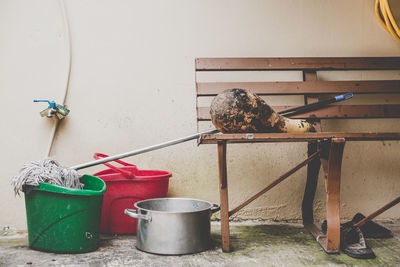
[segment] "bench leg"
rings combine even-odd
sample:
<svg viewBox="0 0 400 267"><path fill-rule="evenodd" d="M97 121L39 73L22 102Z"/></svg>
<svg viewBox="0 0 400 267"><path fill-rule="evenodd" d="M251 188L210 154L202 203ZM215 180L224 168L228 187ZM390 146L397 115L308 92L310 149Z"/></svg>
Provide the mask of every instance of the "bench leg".
<svg viewBox="0 0 400 267"><path fill-rule="evenodd" d="M229 212L228 199L227 176L226 151L227 145L225 141L218 141L218 152L219 174L219 181L220 203L221 225L222 245L222 249L225 253L230 251L230 243L229 220Z"/></svg>
<svg viewBox="0 0 400 267"><path fill-rule="evenodd" d="M324 249L329 253L338 253L340 246L340 190L341 168L343 152L345 142L345 138L334 138L328 143L329 147L329 154L328 159L320 159L324 168L325 174L326 195L327 197L326 201L327 223L327 231L325 247Z"/></svg>
<svg viewBox="0 0 400 267"><path fill-rule="evenodd" d="M314 223L313 214L313 203L317 186L318 180L318 176L320 168L321 163L319 158L316 158L308 164L307 169L307 177L305 190L303 198L302 207L302 213L303 225L312 224ZM318 149L318 142L310 142L308 145L308 157L315 153Z"/></svg>
<svg viewBox="0 0 400 267"><path fill-rule="evenodd" d="M306 229L313 235L320 244L325 251L326 238L316 225L314 224L313 211L313 205L316 189L317 187L319 171L320 171L321 162L320 158L316 158L308 164L307 169L307 176L306 185L303 198L302 207L302 214L303 224ZM319 142L308 142L308 155L315 153L318 149L320 145Z"/></svg>

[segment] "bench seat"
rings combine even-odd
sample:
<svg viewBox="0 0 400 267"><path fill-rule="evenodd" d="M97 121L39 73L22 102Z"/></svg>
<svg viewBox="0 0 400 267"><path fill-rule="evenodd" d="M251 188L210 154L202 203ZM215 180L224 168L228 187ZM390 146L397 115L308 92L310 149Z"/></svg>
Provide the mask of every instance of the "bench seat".
<svg viewBox="0 0 400 267"><path fill-rule="evenodd" d="M358 132L354 133L338 132L317 132L315 133L258 133L224 134L219 133L202 135L200 140L200 144L215 144L219 141L227 141L227 143L245 143L268 142L308 142L326 139L337 138L343 138L347 141L377 141L400 140L400 133L396 132Z"/></svg>

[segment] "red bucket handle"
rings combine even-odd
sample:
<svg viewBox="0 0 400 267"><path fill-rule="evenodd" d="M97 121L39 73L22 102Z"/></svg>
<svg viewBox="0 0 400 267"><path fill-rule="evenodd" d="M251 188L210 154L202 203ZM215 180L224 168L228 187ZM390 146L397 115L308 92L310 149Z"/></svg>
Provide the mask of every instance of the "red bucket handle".
<svg viewBox="0 0 400 267"><path fill-rule="evenodd" d="M120 173L129 179L135 178L135 177L134 173L129 171L118 168L108 163L103 163L103 164L111 169ZM133 164L128 163L120 160L113 160L116 162L124 166L130 166L135 168L136 170L137 168L137 166ZM97 160L97 159L109 157L108 155L100 153L95 153L93 157Z"/></svg>

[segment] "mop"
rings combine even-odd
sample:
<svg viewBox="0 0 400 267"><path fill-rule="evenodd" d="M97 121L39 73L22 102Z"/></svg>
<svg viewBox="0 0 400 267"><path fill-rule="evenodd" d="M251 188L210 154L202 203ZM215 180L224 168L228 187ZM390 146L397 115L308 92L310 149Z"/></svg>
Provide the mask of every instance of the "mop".
<svg viewBox="0 0 400 267"><path fill-rule="evenodd" d="M12 178L12 184L14 188L15 194L18 194L31 186L38 186L42 183L47 183L70 188L83 189L83 185L80 181L81 175L76 171L81 169L124 158L140 154L162 148L198 138L199 137L204 134L208 134L217 133L216 129L198 133L192 135L151 146L136 150L104 158L71 167L62 166L60 163L53 159L49 158L39 161L34 161L25 163L17 175Z"/></svg>
<svg viewBox="0 0 400 267"><path fill-rule="evenodd" d="M15 195L25 191L25 189L34 186L38 186L42 183L47 183L70 188L83 189L83 185L80 181L81 176L77 171L77 170L124 158L140 154L180 143L199 138L201 135L218 133L218 130L213 129L166 142L132 151L100 159L71 167L65 167L55 160L50 158L47 158L41 161L34 161L25 163L18 174L12 178L12 184L14 187ZM311 104L302 106L279 112L278 114L284 113L286 116L309 111L322 108L328 104L352 98L353 94L351 93L336 96L330 99L324 100Z"/></svg>
<svg viewBox="0 0 400 267"><path fill-rule="evenodd" d="M45 159L40 161L34 161L25 163L22 167L18 174L12 178L12 184L14 188L15 194L18 194L26 188L26 186L38 186L42 183L48 183L60 186L71 188L79 189L83 189L84 185L80 181L80 176L77 171L71 168L63 166L55 160L50 158Z"/></svg>

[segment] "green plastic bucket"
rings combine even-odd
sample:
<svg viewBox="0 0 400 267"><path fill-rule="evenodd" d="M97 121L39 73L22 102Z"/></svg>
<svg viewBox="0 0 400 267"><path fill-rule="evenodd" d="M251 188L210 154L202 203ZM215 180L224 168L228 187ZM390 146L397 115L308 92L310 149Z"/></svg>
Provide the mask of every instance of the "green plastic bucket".
<svg viewBox="0 0 400 267"><path fill-rule="evenodd" d="M45 183L40 183L40 185L25 193L25 200L27 219L29 247L36 250L64 253L80 253L93 251L98 248L99 238L99 233L103 195L106 190L106 185L101 179L90 175L85 175L81 178L81 182L86 186L83 190L77 189L72 189Z"/></svg>

